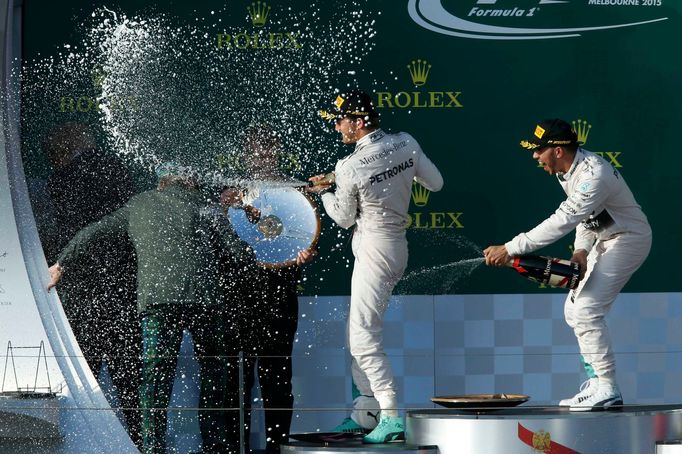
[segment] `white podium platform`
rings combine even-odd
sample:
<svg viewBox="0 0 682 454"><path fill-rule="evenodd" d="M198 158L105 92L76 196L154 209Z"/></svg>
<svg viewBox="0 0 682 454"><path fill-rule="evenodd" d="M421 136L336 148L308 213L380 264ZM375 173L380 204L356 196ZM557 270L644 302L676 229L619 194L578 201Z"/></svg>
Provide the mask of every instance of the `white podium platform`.
<svg viewBox="0 0 682 454"><path fill-rule="evenodd" d="M530 452L624 454L637 454L655 452L657 442L682 438L682 405L654 405L650 406L626 405L619 410L604 412L569 412L567 408L522 406L510 409L471 411L445 409L437 410L409 411L406 417L406 442L415 445L436 445L441 454L477 454L483 452L513 454L526 454Z"/></svg>

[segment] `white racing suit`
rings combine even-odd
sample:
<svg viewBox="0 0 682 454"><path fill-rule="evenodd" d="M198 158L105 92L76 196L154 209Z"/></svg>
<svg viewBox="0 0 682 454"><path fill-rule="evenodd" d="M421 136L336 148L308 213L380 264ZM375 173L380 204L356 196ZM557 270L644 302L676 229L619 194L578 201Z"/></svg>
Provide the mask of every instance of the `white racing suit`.
<svg viewBox="0 0 682 454"><path fill-rule="evenodd" d="M576 228L575 250L582 249L589 251L586 274L577 289L569 293L565 303L565 319L577 337L588 375L613 379L615 375L615 361L605 320L605 316L622 288L647 257L651 246L651 230L646 217L619 172L598 155L579 148L574 161L567 174L557 176L568 197L550 217L528 232L520 234L504 245L511 256L528 253L552 243L565 235L572 229Z"/></svg>
<svg viewBox="0 0 682 454"><path fill-rule="evenodd" d="M352 277L350 309L347 328L348 344L352 359L352 372L353 380L361 395L375 397L385 415L397 415L396 389L390 365L382 346L383 316L393 289L402 276L407 264L408 250L405 232L408 220L408 209L414 180L433 192L440 190L443 184L442 176L434 164L428 159L415 139L407 133L388 134L378 129L358 140L354 152L336 164L336 191L323 194L322 201L328 215L342 228L356 227L353 235L352 248L355 259ZM362 419L351 415L355 421L361 423Z"/></svg>

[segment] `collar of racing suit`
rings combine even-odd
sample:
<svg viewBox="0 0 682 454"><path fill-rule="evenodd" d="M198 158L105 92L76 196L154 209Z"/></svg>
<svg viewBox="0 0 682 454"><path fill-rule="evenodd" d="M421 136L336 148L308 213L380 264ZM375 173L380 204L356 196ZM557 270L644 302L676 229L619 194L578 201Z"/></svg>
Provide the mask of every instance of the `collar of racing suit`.
<svg viewBox="0 0 682 454"><path fill-rule="evenodd" d="M356 142L354 153L358 153L365 147L370 144L382 138L385 134L381 128L379 128L364 136Z"/></svg>
<svg viewBox="0 0 682 454"><path fill-rule="evenodd" d="M579 147L575 154L574 160L569 170L565 173L561 174L557 174L557 178L561 181L565 181L569 180L575 171L579 163L583 160L584 156L584 151Z"/></svg>

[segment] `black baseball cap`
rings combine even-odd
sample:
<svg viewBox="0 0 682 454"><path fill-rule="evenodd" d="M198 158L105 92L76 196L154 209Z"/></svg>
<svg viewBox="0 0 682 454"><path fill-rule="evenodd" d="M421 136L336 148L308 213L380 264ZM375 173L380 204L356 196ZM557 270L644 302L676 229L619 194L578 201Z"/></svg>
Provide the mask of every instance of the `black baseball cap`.
<svg viewBox="0 0 682 454"><path fill-rule="evenodd" d="M558 146L565 145L582 145L578 138L574 128L566 121L559 119L550 119L542 121L536 125L534 131L529 139L520 141L521 147L530 150L534 150L554 145Z"/></svg>
<svg viewBox="0 0 682 454"><path fill-rule="evenodd" d="M324 119L330 121L347 117L367 117L374 118L379 116L375 109L370 96L365 92L358 90L353 90L348 92L342 93L337 96L329 110L320 110L319 113Z"/></svg>

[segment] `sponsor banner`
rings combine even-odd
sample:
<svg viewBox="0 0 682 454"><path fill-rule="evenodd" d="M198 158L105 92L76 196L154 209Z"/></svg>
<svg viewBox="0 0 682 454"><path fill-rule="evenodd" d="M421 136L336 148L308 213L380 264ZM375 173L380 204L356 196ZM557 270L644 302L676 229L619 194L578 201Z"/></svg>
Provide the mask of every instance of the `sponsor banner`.
<svg viewBox="0 0 682 454"><path fill-rule="evenodd" d="M248 31L244 30L217 33L216 38L216 44L219 49L233 49L242 50L249 49L253 50L262 49L302 49L300 32L293 32L282 30L269 30L265 28L271 15L273 7L271 4L263 1L257 1L249 4L246 8L248 15L248 20L254 29Z"/></svg>
<svg viewBox="0 0 682 454"><path fill-rule="evenodd" d="M409 13L412 20L422 27L433 32L460 38L496 40L529 40L565 38L576 38L592 32L628 27L645 26L669 19L661 10L665 0L537 0L530 2L518 0L514 1L504 0L409 0ZM625 7L636 8L636 11L624 11L633 13L632 19L613 19L621 16ZM574 20L570 20L577 11L581 12Z"/></svg>
<svg viewBox="0 0 682 454"><path fill-rule="evenodd" d="M453 263L472 258L479 249L505 242L551 215L565 198L560 186L518 145L542 119L560 117L572 124L585 148L601 156L623 176L650 221L655 239L648 259L625 287L626 292L682 291L682 285L668 264L675 261L674 251L682 249L682 240L676 233L682 217L666 200L678 191L682 176L677 140L682 95L678 85L682 62L672 58L682 37L682 2L665 0L451 0L358 1L358 7L371 12L373 34L366 37L368 57L331 72L315 89L320 102L314 105L292 104L287 122L292 129L307 122L320 126L326 139L310 145L332 163L353 151L340 143L333 126L318 119L317 110L326 108L341 89L359 87L371 94L385 130L410 132L444 175L444 190L434 194L417 184L413 185L407 230L410 241L410 264L407 273L436 259L446 241L473 244L469 249L442 259ZM278 55L312 55L308 64L330 69L333 62L314 58L315 34L292 18L302 5L294 0L266 1L240 0L209 5L174 5L178 23L201 16L213 22L205 38L210 48L227 57ZM318 294L347 294L353 260L345 239L350 233L340 230L321 239L320 256L307 270L306 291ZM43 32L54 22L73 23L74 9L58 8L46 0L26 4L24 53L30 57L55 54L63 44L74 41L67 26L47 36ZM103 75L97 70L76 89L46 97L54 119L40 116L41 122L68 121L81 114L89 119L98 117ZM563 292L531 284L504 270L479 266L457 286L457 293L512 293ZM287 150L279 166L301 178L311 175L310 162L298 159L299 149ZM328 33L340 55L354 52L363 42L333 33L347 28L347 23L333 22ZM569 259L574 236L571 232L555 244L539 250L538 254ZM216 168L241 168L243 161L228 148L217 151ZM28 179L45 177L47 167L33 155L25 159ZM146 99L131 96L106 103L112 109L139 109ZM322 16L347 3L333 0L319 7ZM152 1L143 1L126 12L143 14ZM263 94L255 93L243 97L243 103L256 105ZM392 167L374 177L382 180L398 169ZM248 73L236 82L248 87ZM312 26L329 18L317 15ZM335 229L324 216L325 228ZM39 145L24 150L37 152ZM273 87L282 82L273 77ZM315 169L314 174L333 169Z"/></svg>
<svg viewBox="0 0 682 454"><path fill-rule="evenodd" d="M412 87L395 91L376 91L375 96L375 104L378 109L442 109L463 108L462 91L440 87L430 88L425 87L433 65L424 59L418 58L407 63L407 70L402 74L408 73Z"/></svg>

